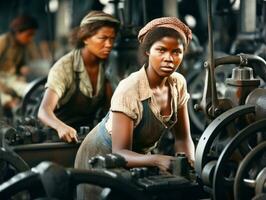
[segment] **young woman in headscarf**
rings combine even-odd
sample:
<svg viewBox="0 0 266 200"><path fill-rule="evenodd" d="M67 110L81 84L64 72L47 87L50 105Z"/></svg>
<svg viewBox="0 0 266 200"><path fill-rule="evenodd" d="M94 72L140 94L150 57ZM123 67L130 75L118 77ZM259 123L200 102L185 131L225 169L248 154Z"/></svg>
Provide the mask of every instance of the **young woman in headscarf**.
<svg viewBox="0 0 266 200"><path fill-rule="evenodd" d="M46 90L38 112L38 117L43 123L56 130L60 139L69 143L78 141L77 132L81 126L89 126L92 128L96 115L98 109L102 107L106 107L108 111L112 94L111 84L107 79L105 75L104 62L108 57L112 49L117 32L119 28L119 21L110 15L100 11L92 11L82 19L79 27L73 35L73 41L75 41L76 48L58 60L50 70L47 82L45 86Z"/></svg>
<svg viewBox="0 0 266 200"><path fill-rule="evenodd" d="M19 104L21 96L23 96L27 86L26 77L29 73L29 67L27 67L28 62L32 60L40 58L37 48L33 41L38 25L36 19L30 16L26 15L20 15L11 21L10 26L10 31L1 35L0 36L0 89L1 103L6 111L9 112Z"/></svg>
<svg viewBox="0 0 266 200"><path fill-rule="evenodd" d="M175 153L184 152L189 159L190 163L194 163L194 145L190 133L190 128L187 107L187 102L189 98L187 91L186 82L184 77L176 71L182 61L184 53L192 37L190 29L178 19L174 17L164 17L155 19L150 22L140 30L138 37L143 55L147 60L141 69L120 82L112 98L110 111L106 116L86 137L80 147L76 156L75 165L76 168L88 168L88 159L96 155L104 155L108 153L115 153L124 157L127 162L127 167L135 167L156 166L163 170L169 170L171 161L174 157L166 155L149 154L167 131L171 131L175 137ZM79 199L95 199L95 197L88 187L82 186L78 186L78 195Z"/></svg>

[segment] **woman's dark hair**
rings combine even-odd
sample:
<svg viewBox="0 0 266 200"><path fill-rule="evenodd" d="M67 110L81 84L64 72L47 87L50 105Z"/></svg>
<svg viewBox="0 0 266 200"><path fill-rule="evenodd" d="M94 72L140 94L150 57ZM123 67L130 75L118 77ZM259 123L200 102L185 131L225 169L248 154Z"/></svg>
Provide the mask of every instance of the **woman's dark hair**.
<svg viewBox="0 0 266 200"><path fill-rule="evenodd" d="M13 33L22 32L26 30L32 29L36 29L38 28L38 24L35 18L32 17L27 15L21 15L12 20L9 27L10 27L10 31Z"/></svg>
<svg viewBox="0 0 266 200"><path fill-rule="evenodd" d="M119 24L114 22L108 21L97 21L84 26L75 28L72 33L71 38L71 42L76 48L80 48L84 47L84 39L85 39L92 36L97 33L98 30L103 27L109 27L114 28L115 32L117 33L119 29Z"/></svg>
<svg viewBox="0 0 266 200"><path fill-rule="evenodd" d="M169 37L176 38L181 41L184 46L185 46L185 42L182 36L178 32L173 29L164 27L158 27L150 31L149 32L145 37L144 41L139 45L138 57L141 64L148 64L148 57L146 53L147 52L149 52L152 45L157 41L163 38L164 37Z"/></svg>

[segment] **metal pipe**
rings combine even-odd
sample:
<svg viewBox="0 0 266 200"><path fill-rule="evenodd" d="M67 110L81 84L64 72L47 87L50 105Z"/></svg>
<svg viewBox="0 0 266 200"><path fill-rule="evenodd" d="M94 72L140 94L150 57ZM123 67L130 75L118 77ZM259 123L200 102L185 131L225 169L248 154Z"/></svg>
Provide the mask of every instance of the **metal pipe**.
<svg viewBox="0 0 266 200"><path fill-rule="evenodd" d="M132 23L132 9L131 11L132 5L132 1L130 0L125 0L124 3L124 17L123 15L124 21L124 26L125 24L127 25L131 25ZM121 24L123 27L122 23Z"/></svg>
<svg viewBox="0 0 266 200"><path fill-rule="evenodd" d="M228 56L215 59L214 64L214 66L215 68L220 65L230 64L247 65L251 64L252 63L257 63L265 67L266 67L266 61L262 58L260 56L248 54L239 54L241 55L232 56ZM243 56L245 61L241 60L241 56L243 59ZM244 62L246 63L243 63Z"/></svg>
<svg viewBox="0 0 266 200"><path fill-rule="evenodd" d="M50 11L49 4L49 0L46 0L45 4L46 8L47 15L48 25L48 29L51 41L50 40L49 46L51 53L52 58L50 59L52 59L52 63L55 63L55 50L53 46L54 39L53 34L53 30L52 15L51 17L52 13Z"/></svg>
<svg viewBox="0 0 266 200"><path fill-rule="evenodd" d="M146 6L147 8L146 4L146 0L142 0L143 15L143 19L144 25L148 22L147 15L147 10Z"/></svg>
<svg viewBox="0 0 266 200"><path fill-rule="evenodd" d="M240 31L242 33L254 33L256 30L256 0L242 0L240 5L241 15L240 13L241 18Z"/></svg>
<svg viewBox="0 0 266 200"><path fill-rule="evenodd" d="M216 87L216 82L214 72L214 55L213 40L213 36L212 17L212 0L207 0L208 21L208 28L209 42L208 49L209 51L208 66L207 66L210 73L208 74L210 75L211 91L212 106L211 115L214 116L215 116L214 112L215 110L218 106L218 101ZM206 62L205 65L207 65Z"/></svg>
<svg viewBox="0 0 266 200"><path fill-rule="evenodd" d="M178 17L178 1L174 0L164 0L163 3L163 15L166 16L173 16Z"/></svg>

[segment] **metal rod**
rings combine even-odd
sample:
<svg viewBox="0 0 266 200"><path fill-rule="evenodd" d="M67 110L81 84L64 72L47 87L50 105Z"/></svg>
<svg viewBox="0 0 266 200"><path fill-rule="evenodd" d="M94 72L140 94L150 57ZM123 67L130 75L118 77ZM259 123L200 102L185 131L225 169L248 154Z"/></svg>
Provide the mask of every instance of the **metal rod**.
<svg viewBox="0 0 266 200"><path fill-rule="evenodd" d="M266 26L264 26L266 22L266 0L264 0L262 3L262 23L261 21L262 27L261 27L263 31L265 27Z"/></svg>
<svg viewBox="0 0 266 200"><path fill-rule="evenodd" d="M55 52L53 44L54 40L53 34L53 30L52 15L51 17L52 13L50 11L49 4L49 0L46 0L45 4L46 8L47 16L48 24L48 28L50 39L49 43L48 44L48 45L50 49L52 58L50 59L52 59L52 63L56 62L55 61Z"/></svg>
<svg viewBox="0 0 266 200"><path fill-rule="evenodd" d="M125 20L124 9L120 8L118 10L118 16L120 21L121 27L124 27L126 23L125 24Z"/></svg>
<svg viewBox="0 0 266 200"><path fill-rule="evenodd" d="M125 0L124 3L124 17L123 15L124 19L124 25L131 25L132 23L132 9L131 11L132 7L132 0Z"/></svg>
<svg viewBox="0 0 266 200"><path fill-rule="evenodd" d="M240 6L241 25L240 28L241 29L240 32L243 33L254 33L256 30L256 1L254 0L242 0Z"/></svg>
<svg viewBox="0 0 266 200"><path fill-rule="evenodd" d="M143 14L143 18L144 26L146 24L148 19L147 18L147 11L146 4L146 0L142 0Z"/></svg>
<svg viewBox="0 0 266 200"><path fill-rule="evenodd" d="M208 18L208 34L209 44L208 48L209 52L209 61L208 59L209 66L208 66L209 68L211 84L211 90L212 108L212 115L214 116L215 107L216 108L218 107L218 103L216 87L216 83L214 69L214 55L213 40L213 36L212 17L212 2L211 0L207 0Z"/></svg>

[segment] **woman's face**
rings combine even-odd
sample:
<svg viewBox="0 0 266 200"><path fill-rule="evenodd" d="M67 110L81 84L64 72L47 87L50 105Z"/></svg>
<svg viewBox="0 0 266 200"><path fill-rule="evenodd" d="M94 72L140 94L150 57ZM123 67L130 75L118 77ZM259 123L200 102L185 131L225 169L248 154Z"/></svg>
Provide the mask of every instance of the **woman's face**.
<svg viewBox="0 0 266 200"><path fill-rule="evenodd" d="M26 45L32 41L34 36L35 36L36 30L34 29L30 29L20 32L15 33L16 40L22 45Z"/></svg>
<svg viewBox="0 0 266 200"><path fill-rule="evenodd" d="M85 47L89 52L97 57L102 59L106 59L109 55L112 49L114 42L116 34L115 29L111 27L102 27L92 36L87 38L84 40L85 46Z"/></svg>
<svg viewBox="0 0 266 200"><path fill-rule="evenodd" d="M161 77L166 77L170 75L174 72L176 71L182 61L184 53L184 47L183 43L179 39L171 37L163 37L163 38L155 42L151 47L149 52L146 52L149 58L149 67L151 67L155 72L155 73Z"/></svg>

